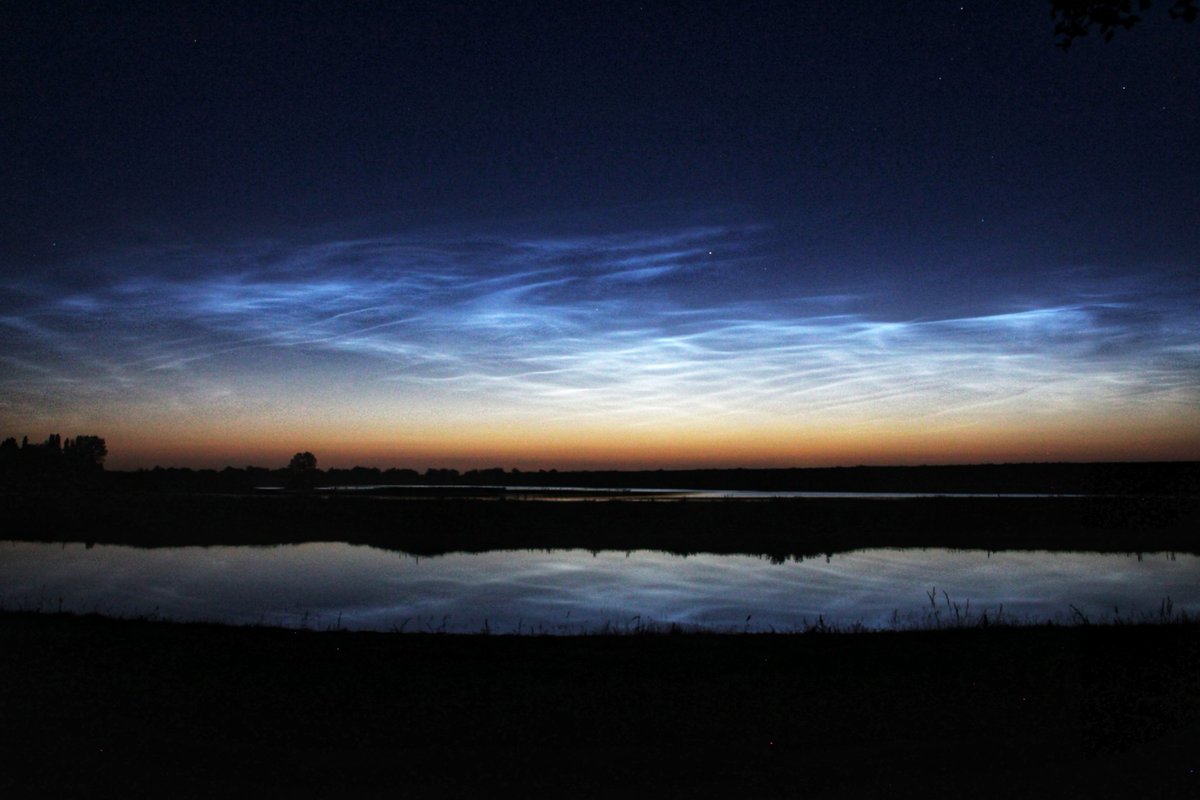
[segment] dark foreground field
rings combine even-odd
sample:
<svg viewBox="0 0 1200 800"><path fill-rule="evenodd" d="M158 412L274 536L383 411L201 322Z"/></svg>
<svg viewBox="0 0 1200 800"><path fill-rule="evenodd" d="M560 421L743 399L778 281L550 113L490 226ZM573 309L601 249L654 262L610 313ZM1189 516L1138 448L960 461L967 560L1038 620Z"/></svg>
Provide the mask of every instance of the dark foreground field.
<svg viewBox="0 0 1200 800"><path fill-rule="evenodd" d="M16 613L0 614L0 792L5 796L82 796L118 791L127 796L309 795L463 796L512 788L527 796L888 796L917 791L932 797L1011 797L1015 792L1056 791L1068 796L1200 797L1200 625L1025 627L868 634L743 635L643 635L576 637L439 636L297 631Z"/></svg>

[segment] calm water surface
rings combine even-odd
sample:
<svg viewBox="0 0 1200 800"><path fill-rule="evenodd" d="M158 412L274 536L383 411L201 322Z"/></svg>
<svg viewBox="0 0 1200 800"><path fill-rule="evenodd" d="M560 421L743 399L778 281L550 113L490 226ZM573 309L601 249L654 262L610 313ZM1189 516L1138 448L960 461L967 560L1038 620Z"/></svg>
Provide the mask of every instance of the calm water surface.
<svg viewBox="0 0 1200 800"><path fill-rule="evenodd" d="M953 618L953 603L975 616L984 610L1020 620L1073 621L1075 608L1095 620L1155 613L1168 596L1176 609L1200 614L1200 558L1192 555L1150 554L1144 556L1077 553L873 549L783 564L748 556L700 555L684 557L655 552L505 551L420 558L364 546L322 543L270 547L140 548L11 542L0 545L0 605L8 609L41 609L303 627L417 631L570 633L676 624L720 630L795 630L817 621L883 627L926 623L933 613L927 593L936 587L939 618Z"/></svg>

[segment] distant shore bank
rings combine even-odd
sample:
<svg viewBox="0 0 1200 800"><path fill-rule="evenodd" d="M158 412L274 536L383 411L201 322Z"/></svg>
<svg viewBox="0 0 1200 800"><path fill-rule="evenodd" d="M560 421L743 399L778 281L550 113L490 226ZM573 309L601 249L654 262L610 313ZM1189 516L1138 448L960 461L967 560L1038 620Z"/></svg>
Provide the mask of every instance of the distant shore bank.
<svg viewBox="0 0 1200 800"><path fill-rule="evenodd" d="M109 491L165 490L203 492L247 492L263 486L412 486L444 491L449 487L524 487L580 489L793 492L855 492L929 494L1081 494L1195 495L1200 493L1200 461L1171 461L1167 462L1058 462L944 465L775 468L723 468L628 470L506 470L499 468L466 470L431 468L421 472L412 469L344 468L313 469L302 471L246 466L220 469L157 468L145 470L104 472L98 485Z"/></svg>
<svg viewBox="0 0 1200 800"><path fill-rule="evenodd" d="M239 495L204 493L22 493L0 494L0 513L7 522L7 540L67 541L144 546L264 545L324 541L364 544L421 555L511 549L658 550L673 553L749 554L777 559L802 558L871 547L938 547L994 550L1080 550L1102 552L1200 552L1200 504L1192 497L1124 496L1050 497L779 498L628 502L601 498L571 502L470 498L439 495L416 498L363 497L353 493L285 492Z"/></svg>

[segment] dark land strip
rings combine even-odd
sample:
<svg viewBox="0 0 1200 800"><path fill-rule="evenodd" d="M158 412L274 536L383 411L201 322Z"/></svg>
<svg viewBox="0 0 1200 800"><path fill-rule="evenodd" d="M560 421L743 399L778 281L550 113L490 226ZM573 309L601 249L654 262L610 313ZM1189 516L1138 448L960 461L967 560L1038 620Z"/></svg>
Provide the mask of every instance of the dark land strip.
<svg viewBox="0 0 1200 800"><path fill-rule="evenodd" d="M815 468L556 471L552 470L525 471L496 468L471 470L429 469L422 473L410 469L336 468L303 471L255 467L214 469L158 468L150 470L101 472L91 475L88 481L109 491L178 490L212 492L247 492L263 486L399 486L443 489L449 485L480 488L517 487L615 489L648 489L791 492L886 492L897 493L1159 495L1194 494L1200 492L1200 461L1157 462L1028 463L918 466L871 466ZM55 475L35 472L30 474L11 473L10 482L24 480L32 486L45 486Z"/></svg>
<svg viewBox="0 0 1200 800"><path fill-rule="evenodd" d="M514 789L527 796L895 796L917 791L934 796L1011 797L1016 792L1111 797L1195 797L1200 785L1200 627L1193 624L1002 627L892 633L716 636L703 634L552 637L406 635L302 631L9 612L0 614L0 788L6 796L223 796L267 792L279 796L457 796Z"/></svg>
<svg viewBox="0 0 1200 800"><path fill-rule="evenodd" d="M0 495L0 515L9 540L122 544L148 547L198 545L269 545L329 540L368 545L421 555L511 549L656 550L673 553L751 554L781 560L875 547L942 547L966 549L1200 553L1200 504L1194 496L979 497L931 497L898 499L826 498L655 501L587 500L567 502L449 497L397 498L358 496L351 493L286 492L240 495L167 492L94 493L23 492Z"/></svg>

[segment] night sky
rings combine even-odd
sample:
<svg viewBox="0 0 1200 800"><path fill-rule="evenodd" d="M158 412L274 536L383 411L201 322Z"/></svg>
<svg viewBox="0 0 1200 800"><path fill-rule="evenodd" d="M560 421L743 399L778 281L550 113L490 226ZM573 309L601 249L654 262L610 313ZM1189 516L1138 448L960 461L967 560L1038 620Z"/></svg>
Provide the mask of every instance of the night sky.
<svg viewBox="0 0 1200 800"><path fill-rule="evenodd" d="M1200 25L1168 19L1165 0L1106 45L1095 33L1059 50L1045 1L837 3L128 3L4 2L0 14L0 436L100 434L108 440L110 467L283 465L296 450L312 450L325 466L576 467L753 466L1200 458Z"/></svg>

